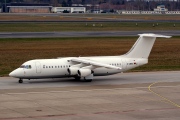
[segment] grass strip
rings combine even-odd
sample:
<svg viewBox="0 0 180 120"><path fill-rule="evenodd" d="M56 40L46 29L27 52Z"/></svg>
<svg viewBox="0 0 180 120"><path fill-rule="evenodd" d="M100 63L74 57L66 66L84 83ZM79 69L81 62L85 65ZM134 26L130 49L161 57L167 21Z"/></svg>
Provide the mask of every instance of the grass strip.
<svg viewBox="0 0 180 120"><path fill-rule="evenodd" d="M0 32L52 32L57 31L55 32L66 31L132 31L136 30L140 31L149 30L159 30L163 31L168 30L180 30L180 22L175 23L169 22L164 22L160 23L154 22L144 22L135 24L137 23L135 22L117 22L113 23L103 22L86 23L78 22L62 22L64 23L59 22L61 23L1 23L0 26Z"/></svg>

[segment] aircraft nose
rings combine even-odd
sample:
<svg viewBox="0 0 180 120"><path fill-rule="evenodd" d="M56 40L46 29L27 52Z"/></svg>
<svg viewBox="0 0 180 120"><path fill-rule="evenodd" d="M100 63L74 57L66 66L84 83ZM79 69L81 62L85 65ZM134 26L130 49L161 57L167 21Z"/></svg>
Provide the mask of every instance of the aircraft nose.
<svg viewBox="0 0 180 120"><path fill-rule="evenodd" d="M15 77L16 75L16 70L12 71L9 75L11 77Z"/></svg>
<svg viewBox="0 0 180 120"><path fill-rule="evenodd" d="M16 78L25 76L24 75L24 71L21 69L19 68L15 70L10 73L9 74L10 77L15 77Z"/></svg>

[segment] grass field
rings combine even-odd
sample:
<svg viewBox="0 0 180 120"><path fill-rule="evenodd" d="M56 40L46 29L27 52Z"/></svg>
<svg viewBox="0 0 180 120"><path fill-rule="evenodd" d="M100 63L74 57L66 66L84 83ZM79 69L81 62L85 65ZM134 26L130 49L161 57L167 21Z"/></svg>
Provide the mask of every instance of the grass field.
<svg viewBox="0 0 180 120"><path fill-rule="evenodd" d="M99 37L91 37L87 38L44 38L14 39L0 39L0 76L7 76L9 72L18 67L23 63L28 60L34 59L51 58L63 57L74 56L80 56L78 55L85 56L116 55L120 55L126 53L132 46L137 39L137 37L105 37L107 38ZM159 71L166 70L180 70L180 37L174 37L169 39L162 39L158 38L154 46L149 60L149 64L146 65L133 70L131 71L152 71L161 70Z"/></svg>
<svg viewBox="0 0 180 120"><path fill-rule="evenodd" d="M180 30L180 22L176 23L167 22L159 23L151 23L138 23L137 27L135 22L120 22L110 23L106 22L102 23L103 22L89 23L70 22L50 23L45 23L41 22L43 23L1 23L0 26L0 32L36 32L62 31L134 31L138 30L142 31L147 30L162 30L160 31L169 30ZM94 26L92 25L95 24ZM153 24L154 24L154 28L153 25ZM174 26L175 23L175 28Z"/></svg>
<svg viewBox="0 0 180 120"><path fill-rule="evenodd" d="M163 14L159 15L158 14L146 15L131 15L113 14L58 14L54 13L48 14L17 14L13 14L7 13L9 14L0 14L0 21L82 21L103 20L122 20L126 19L137 20L180 20L180 15L167 15Z"/></svg>

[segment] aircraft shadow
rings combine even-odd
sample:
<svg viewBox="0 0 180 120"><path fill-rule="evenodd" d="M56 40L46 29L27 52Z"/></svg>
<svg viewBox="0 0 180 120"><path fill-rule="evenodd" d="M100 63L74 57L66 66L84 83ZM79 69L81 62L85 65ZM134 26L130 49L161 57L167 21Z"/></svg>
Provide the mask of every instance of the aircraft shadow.
<svg viewBox="0 0 180 120"><path fill-rule="evenodd" d="M49 83L47 84L52 83L52 84L55 83L75 83L88 84L97 83L111 81L115 81L113 82L118 81L124 81L127 79L121 78L112 78L114 77L110 78L111 77L107 78L98 78L98 77L94 79L93 78L92 82L85 82L80 80L76 80L72 78L63 78L49 79L33 79L27 82L33 84L35 83L36 84L40 83L38 84L44 83L42 84L47 83Z"/></svg>

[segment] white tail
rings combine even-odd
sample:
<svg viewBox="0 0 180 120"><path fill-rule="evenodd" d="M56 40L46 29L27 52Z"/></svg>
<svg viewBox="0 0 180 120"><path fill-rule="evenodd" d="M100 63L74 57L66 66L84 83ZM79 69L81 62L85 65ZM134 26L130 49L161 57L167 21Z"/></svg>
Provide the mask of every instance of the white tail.
<svg viewBox="0 0 180 120"><path fill-rule="evenodd" d="M167 36L155 34L139 34L140 37L138 39L132 47L125 55L126 57L131 58L148 58L154 43L157 36L158 37L169 38L172 36Z"/></svg>

